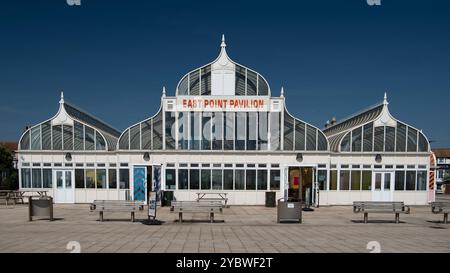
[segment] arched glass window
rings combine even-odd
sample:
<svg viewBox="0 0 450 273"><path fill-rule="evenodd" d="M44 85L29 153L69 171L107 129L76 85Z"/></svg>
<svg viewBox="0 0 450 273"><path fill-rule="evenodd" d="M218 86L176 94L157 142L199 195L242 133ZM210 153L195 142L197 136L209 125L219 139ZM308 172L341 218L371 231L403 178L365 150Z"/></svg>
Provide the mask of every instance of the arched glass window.
<svg viewBox="0 0 450 273"><path fill-rule="evenodd" d="M350 152L350 140L351 138L350 133L351 135L350 131L349 134L348 132L342 140L341 143L341 151L344 152Z"/></svg>
<svg viewBox="0 0 450 273"><path fill-rule="evenodd" d="M396 129L397 128L388 126L389 127L386 127L385 146L385 151L388 152L394 152L395 150L395 139Z"/></svg>
<svg viewBox="0 0 450 273"><path fill-rule="evenodd" d="M49 120L48 122L46 122L41 125L42 135L42 150L50 150L52 149L51 130L51 124Z"/></svg>
<svg viewBox="0 0 450 273"><path fill-rule="evenodd" d="M140 150L140 124L138 124L130 128L130 150Z"/></svg>
<svg viewBox="0 0 450 273"><path fill-rule="evenodd" d="M306 150L309 151L315 151L316 149L316 141L317 129L309 125L307 125L307 135Z"/></svg>
<svg viewBox="0 0 450 273"><path fill-rule="evenodd" d="M294 149L293 144L294 138L293 140L294 124L294 118L289 115L286 113L285 112L284 119L284 150L292 150Z"/></svg>
<svg viewBox="0 0 450 273"><path fill-rule="evenodd" d="M378 127L375 127L374 138L374 151L377 152L383 152L384 150L384 127L382 126Z"/></svg>
<svg viewBox="0 0 450 273"><path fill-rule="evenodd" d="M419 144L418 146L419 152L427 152L429 151L429 147L428 142L424 135L420 132L419 133Z"/></svg>
<svg viewBox="0 0 450 273"><path fill-rule="evenodd" d="M129 130L127 130L127 131L123 133L119 140L119 149L126 150L130 149L129 148Z"/></svg>
<svg viewBox="0 0 450 273"><path fill-rule="evenodd" d="M24 150L29 150L30 148L30 130L27 130L24 134L21 141L20 146L21 149Z"/></svg>
<svg viewBox="0 0 450 273"><path fill-rule="evenodd" d="M353 130L352 133L352 151L355 152L360 152L362 147L361 148L362 138L362 127L360 127L358 128Z"/></svg>
<svg viewBox="0 0 450 273"><path fill-rule="evenodd" d="M418 131L410 127L408 127L408 133L407 150L409 152L416 152L417 150L417 135Z"/></svg>
<svg viewBox="0 0 450 273"><path fill-rule="evenodd" d="M189 75L186 75L182 80L179 85L178 90L178 94L181 95L188 95L189 93L189 89L188 91L189 85L188 87L189 81Z"/></svg>
<svg viewBox="0 0 450 273"><path fill-rule="evenodd" d="M40 126L36 126L31 129L31 150L40 150L41 148L41 137Z"/></svg>
<svg viewBox="0 0 450 273"><path fill-rule="evenodd" d="M295 150L299 151L303 151L307 148L305 148L306 143L305 138L306 140L306 124L298 121L296 119L295 124Z"/></svg>

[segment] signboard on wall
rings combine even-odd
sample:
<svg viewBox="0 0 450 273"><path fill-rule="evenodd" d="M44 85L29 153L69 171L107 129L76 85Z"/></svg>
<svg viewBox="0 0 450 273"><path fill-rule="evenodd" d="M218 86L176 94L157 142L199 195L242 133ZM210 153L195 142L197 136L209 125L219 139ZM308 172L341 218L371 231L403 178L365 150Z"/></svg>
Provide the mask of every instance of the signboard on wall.
<svg viewBox="0 0 450 273"><path fill-rule="evenodd" d="M260 97L241 97L237 96L231 97L214 97L191 96L187 97L177 97L175 109L180 112L185 111L239 111L248 112L269 111L269 104L270 100L268 98Z"/></svg>

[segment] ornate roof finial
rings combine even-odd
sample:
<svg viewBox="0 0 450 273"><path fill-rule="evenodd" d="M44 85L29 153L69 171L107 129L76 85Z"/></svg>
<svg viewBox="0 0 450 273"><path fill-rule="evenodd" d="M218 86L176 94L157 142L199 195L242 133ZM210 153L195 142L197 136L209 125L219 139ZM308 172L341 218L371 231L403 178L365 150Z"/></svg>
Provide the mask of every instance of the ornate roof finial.
<svg viewBox="0 0 450 273"><path fill-rule="evenodd" d="M225 39L225 35L223 34L222 33L222 38L221 47L224 48L226 47Z"/></svg>
<svg viewBox="0 0 450 273"><path fill-rule="evenodd" d="M280 93L280 97L284 97L284 88L282 85Z"/></svg>
<svg viewBox="0 0 450 273"><path fill-rule="evenodd" d="M384 96L383 104L387 105L388 104L387 97L387 91L386 93L385 91Z"/></svg>
<svg viewBox="0 0 450 273"><path fill-rule="evenodd" d="M163 86L162 95L164 98L166 95L166 90L165 86Z"/></svg>
<svg viewBox="0 0 450 273"><path fill-rule="evenodd" d="M62 90L61 93L61 94L59 103L62 104L64 103L64 95Z"/></svg>

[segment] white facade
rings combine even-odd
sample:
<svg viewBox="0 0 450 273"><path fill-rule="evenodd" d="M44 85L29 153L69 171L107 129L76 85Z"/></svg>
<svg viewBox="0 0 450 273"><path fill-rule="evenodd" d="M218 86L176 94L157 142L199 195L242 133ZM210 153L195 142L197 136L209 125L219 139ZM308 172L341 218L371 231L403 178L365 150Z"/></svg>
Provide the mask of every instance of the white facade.
<svg viewBox="0 0 450 273"><path fill-rule="evenodd" d="M190 72L179 82L175 96L170 97L163 91L160 110L155 115L120 132L105 123L67 103L61 98L59 111L56 116L27 130L21 138L18 154L20 187L24 189L47 189L57 203L89 203L95 200L124 200L129 198L146 201L148 194L159 183L162 191L173 191L176 200L195 200L198 192L227 192L230 205L264 205L266 191L275 191L277 198L302 199L314 205L350 205L353 201L374 200L402 201L410 205L423 205L434 199L434 186L430 185L430 153L428 141L422 132L397 120L389 113L387 99L375 107L322 130L290 115L285 108L283 89L279 97L272 96L268 83L260 74L234 62L228 56L223 38L219 56L215 61Z"/></svg>

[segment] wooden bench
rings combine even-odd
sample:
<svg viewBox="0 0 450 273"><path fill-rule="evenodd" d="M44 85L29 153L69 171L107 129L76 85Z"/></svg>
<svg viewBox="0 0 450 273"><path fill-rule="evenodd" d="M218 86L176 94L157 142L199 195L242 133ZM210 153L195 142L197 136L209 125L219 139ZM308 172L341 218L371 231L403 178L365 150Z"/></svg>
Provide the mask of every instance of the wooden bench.
<svg viewBox="0 0 450 273"><path fill-rule="evenodd" d="M354 213L364 213L364 223L367 224L368 222L368 213L388 214L390 213L395 214L395 223L398 224L399 222L399 214L410 214L410 208L404 205L404 202L385 202L363 201L359 202L354 202L353 207Z"/></svg>
<svg viewBox="0 0 450 273"><path fill-rule="evenodd" d="M444 224L447 224L448 222L448 214L450 210L450 202L448 201L444 202L443 201L439 202L433 202L431 203L432 213L437 214L444 214L444 221L443 219Z"/></svg>
<svg viewBox="0 0 450 273"><path fill-rule="evenodd" d="M91 204L90 209L91 211L98 210L100 215L100 221L103 222L104 218L104 211L113 212L131 212L131 221L134 222L135 220L135 212L139 210L142 212L144 204L140 201L132 201L112 200L96 200Z"/></svg>
<svg viewBox="0 0 450 273"><path fill-rule="evenodd" d="M214 213L222 213L222 208L223 206L222 201L171 201L171 213L178 213L179 217L179 223L182 223L183 213L208 213L210 217L210 222L213 223L214 221Z"/></svg>

